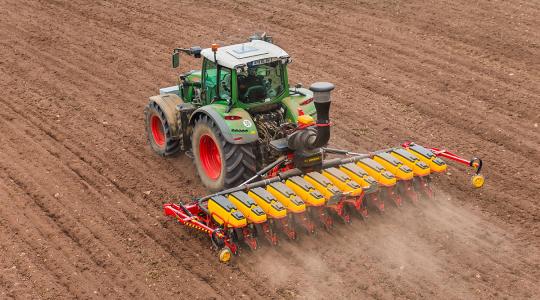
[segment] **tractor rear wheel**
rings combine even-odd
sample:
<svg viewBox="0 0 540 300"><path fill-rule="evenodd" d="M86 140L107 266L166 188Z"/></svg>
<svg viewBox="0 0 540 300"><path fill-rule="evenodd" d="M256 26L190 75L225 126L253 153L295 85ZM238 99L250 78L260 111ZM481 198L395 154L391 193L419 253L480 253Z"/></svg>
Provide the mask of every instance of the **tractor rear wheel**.
<svg viewBox="0 0 540 300"><path fill-rule="evenodd" d="M252 144L237 145L227 142L219 129L212 120L207 116L203 116L196 121L192 136L192 146L195 164L202 182L210 191L215 192L236 186L255 175L256 171L256 162Z"/></svg>
<svg viewBox="0 0 540 300"><path fill-rule="evenodd" d="M172 134L171 127L166 118L165 114L161 108L157 103L150 101L148 105L145 108L145 124L147 134L147 138L152 149L161 156L170 156L180 151L180 143L178 139L173 139Z"/></svg>

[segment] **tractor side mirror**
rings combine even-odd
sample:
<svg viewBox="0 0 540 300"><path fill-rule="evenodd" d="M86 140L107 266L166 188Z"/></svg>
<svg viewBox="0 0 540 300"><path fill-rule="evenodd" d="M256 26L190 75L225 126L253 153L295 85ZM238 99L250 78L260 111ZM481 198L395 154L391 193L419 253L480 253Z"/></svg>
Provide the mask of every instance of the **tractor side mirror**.
<svg viewBox="0 0 540 300"><path fill-rule="evenodd" d="M175 68L179 67L180 63L180 53L175 51L172 55L172 67Z"/></svg>

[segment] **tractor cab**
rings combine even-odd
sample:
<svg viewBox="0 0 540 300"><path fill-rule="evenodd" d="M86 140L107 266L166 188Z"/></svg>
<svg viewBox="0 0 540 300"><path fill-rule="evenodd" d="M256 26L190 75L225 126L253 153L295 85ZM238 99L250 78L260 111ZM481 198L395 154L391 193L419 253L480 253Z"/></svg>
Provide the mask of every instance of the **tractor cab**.
<svg viewBox="0 0 540 300"><path fill-rule="evenodd" d="M281 48L271 43L271 39L257 39L253 36L249 42L222 47L215 44L210 48L202 49L198 47L194 47L187 49L175 49L173 56L173 67L177 67L179 63L179 52L186 52L197 57L203 57L202 71L191 71L180 76L181 82L179 94L185 102L191 102L203 105L215 103L226 104L231 107L239 107L247 109L259 106L263 104L276 103L285 97L289 95L289 90L286 67L290 60L289 55Z"/></svg>
<svg viewBox="0 0 540 300"><path fill-rule="evenodd" d="M159 95L149 97L149 103L145 109L146 130L150 144L156 153L165 156L172 155L180 151L191 153L202 181L211 191L238 185L253 176L258 169L293 150L300 154L295 157L312 159L315 155L320 159L321 153L310 148L306 149L305 145L311 145L314 141L305 141L299 137L291 145L287 145L287 138L294 132L315 125L315 119L320 120L315 103L316 94L324 90L329 93L333 87L307 89L298 84L290 90L288 82L287 67L291 60L287 52L274 44L269 36L263 34L250 37L248 42L220 47L216 43L208 48L195 47L174 49L172 60L173 69L179 67L181 52L202 60L202 69L180 74L178 85L170 87L161 88ZM328 126L319 129L311 128L310 132L326 131ZM326 138L319 138L316 144L323 143ZM314 164L322 161L318 159L309 161Z"/></svg>

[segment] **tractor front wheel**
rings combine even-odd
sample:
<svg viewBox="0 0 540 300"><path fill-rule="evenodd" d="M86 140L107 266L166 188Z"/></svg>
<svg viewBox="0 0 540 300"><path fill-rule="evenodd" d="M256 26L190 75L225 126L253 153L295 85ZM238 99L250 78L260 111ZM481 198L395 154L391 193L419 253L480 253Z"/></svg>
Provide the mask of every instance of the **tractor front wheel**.
<svg viewBox="0 0 540 300"><path fill-rule="evenodd" d="M256 162L254 153L250 144L240 145L230 143L225 140L220 130L208 116L203 116L196 121L192 136L192 145L194 160L197 170L202 182L210 191L215 192L236 186L253 176L256 172Z"/></svg>
<svg viewBox="0 0 540 300"><path fill-rule="evenodd" d="M173 139L172 135L171 124L169 124L166 118L165 113L157 103L151 101L145 108L145 121L147 136L147 138L152 149L158 154L162 156L169 156L177 153L180 149L180 144L178 139Z"/></svg>

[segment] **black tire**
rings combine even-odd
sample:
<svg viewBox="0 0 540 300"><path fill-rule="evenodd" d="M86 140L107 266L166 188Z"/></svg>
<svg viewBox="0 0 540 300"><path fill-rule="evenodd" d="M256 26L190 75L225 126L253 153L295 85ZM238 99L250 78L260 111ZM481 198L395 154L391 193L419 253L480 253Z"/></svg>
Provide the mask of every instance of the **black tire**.
<svg viewBox="0 0 540 300"><path fill-rule="evenodd" d="M173 139L172 134L171 127L162 109L154 101L150 101L144 110L145 118L145 126L147 135L147 139L152 149L158 154L162 156L170 156L176 154L180 151L180 143L179 139Z"/></svg>
<svg viewBox="0 0 540 300"><path fill-rule="evenodd" d="M221 132L210 117L204 115L195 122L192 138L192 147L195 165L202 182L210 191L215 192L234 187L256 174L256 160L253 151L253 144L248 144L240 145L228 143L224 138ZM213 156L214 152L209 150L210 139L214 142L219 154L219 168L213 168L218 164L212 159L207 158ZM203 153L201 156L201 149L203 149ZM207 163L203 162L206 158ZM212 154L203 154L210 152Z"/></svg>

